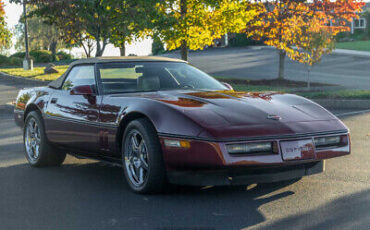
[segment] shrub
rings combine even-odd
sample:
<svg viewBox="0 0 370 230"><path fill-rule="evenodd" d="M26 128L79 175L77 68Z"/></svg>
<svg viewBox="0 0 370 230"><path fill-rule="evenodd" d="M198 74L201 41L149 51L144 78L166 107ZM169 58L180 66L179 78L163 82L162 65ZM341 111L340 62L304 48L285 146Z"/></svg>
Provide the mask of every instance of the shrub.
<svg viewBox="0 0 370 230"><path fill-rule="evenodd" d="M24 59L25 57L25 52L19 52L12 54L10 57L10 58L15 57Z"/></svg>
<svg viewBox="0 0 370 230"><path fill-rule="evenodd" d="M48 63L53 61L53 56L50 54L40 54L38 58L36 58L36 62L41 63Z"/></svg>
<svg viewBox="0 0 370 230"><path fill-rule="evenodd" d="M17 58L21 58L23 60L25 57L25 52L18 52L13 54L8 58L16 57ZM36 60L34 56L30 55L30 60L31 58L34 62Z"/></svg>
<svg viewBox="0 0 370 230"><path fill-rule="evenodd" d="M9 60L9 65L14 66L22 66L23 64L23 59L25 58L17 57L10 57Z"/></svg>
<svg viewBox="0 0 370 230"><path fill-rule="evenodd" d="M53 57L51 52L46 50L34 50L30 52L30 56L34 57L35 58L34 61L38 63L46 63L51 62L53 61Z"/></svg>
<svg viewBox="0 0 370 230"><path fill-rule="evenodd" d="M34 51L30 51L30 58L35 61L33 62L40 63L45 63L53 61L53 58L51 52L46 50L32 50ZM24 59L25 57L25 52L18 52L14 54L9 57L14 57Z"/></svg>
<svg viewBox="0 0 370 230"><path fill-rule="evenodd" d="M9 58L3 55L0 55L0 66L4 66L9 65Z"/></svg>
<svg viewBox="0 0 370 230"><path fill-rule="evenodd" d="M255 45L261 45L264 43L261 41L257 41L247 37L247 35L243 33L237 33L239 34L235 34L235 36L229 39L229 45L232 47L248 46Z"/></svg>
<svg viewBox="0 0 370 230"><path fill-rule="evenodd" d="M58 53L56 54L60 61L64 60L68 60L72 59L72 56L69 54L63 51L58 51L60 52L56 52Z"/></svg>

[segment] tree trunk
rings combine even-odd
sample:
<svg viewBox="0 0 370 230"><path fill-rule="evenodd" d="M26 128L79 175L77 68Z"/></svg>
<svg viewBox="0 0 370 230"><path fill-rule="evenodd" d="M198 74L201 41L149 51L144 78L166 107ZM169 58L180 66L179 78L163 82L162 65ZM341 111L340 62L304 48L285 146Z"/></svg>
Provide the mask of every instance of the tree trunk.
<svg viewBox="0 0 370 230"><path fill-rule="evenodd" d="M52 54L53 59L55 62L56 58L56 54L57 50L56 51L57 47L57 41L52 41L49 48L50 48L50 50Z"/></svg>
<svg viewBox="0 0 370 230"><path fill-rule="evenodd" d="M282 50L279 50L279 71L278 78L279 80L283 80L284 78L285 66L285 62L286 52Z"/></svg>
<svg viewBox="0 0 370 230"><path fill-rule="evenodd" d="M124 41L120 48L120 56L126 56L126 49Z"/></svg>
<svg viewBox="0 0 370 230"><path fill-rule="evenodd" d="M185 40L183 40L181 44L181 59L185 61L189 60L188 59L188 50L187 45Z"/></svg>
<svg viewBox="0 0 370 230"><path fill-rule="evenodd" d="M99 37L97 40L96 38L96 53L95 57L101 57L102 55L102 48Z"/></svg>
<svg viewBox="0 0 370 230"><path fill-rule="evenodd" d="M311 68L313 67L309 66L308 65L308 69L307 84L307 88L309 92L311 88L311 83L310 76Z"/></svg>
<svg viewBox="0 0 370 230"><path fill-rule="evenodd" d="M90 58L90 53L82 42L80 44L82 47L84 51L87 58Z"/></svg>
<svg viewBox="0 0 370 230"><path fill-rule="evenodd" d="M98 45L97 43L96 55L94 56L99 57L103 56L104 51L105 49L105 45L103 45L103 48L100 44Z"/></svg>
<svg viewBox="0 0 370 230"><path fill-rule="evenodd" d="M187 42L186 40L182 40L181 43L181 59L185 61L189 60L188 59L188 51ZM180 0L180 5L181 17L183 20L186 16L187 12L187 0Z"/></svg>

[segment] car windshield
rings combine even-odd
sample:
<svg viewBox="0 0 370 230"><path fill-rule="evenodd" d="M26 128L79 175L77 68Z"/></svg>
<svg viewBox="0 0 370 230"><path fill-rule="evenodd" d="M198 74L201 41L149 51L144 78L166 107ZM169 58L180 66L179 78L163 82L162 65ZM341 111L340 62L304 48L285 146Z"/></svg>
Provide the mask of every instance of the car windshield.
<svg viewBox="0 0 370 230"><path fill-rule="evenodd" d="M179 89L198 90L212 91L223 90L227 90L227 87L207 74L190 65L185 63L169 62L138 62L134 63L106 63L97 65L104 93L106 94L130 92L143 92L148 91L171 90Z"/></svg>

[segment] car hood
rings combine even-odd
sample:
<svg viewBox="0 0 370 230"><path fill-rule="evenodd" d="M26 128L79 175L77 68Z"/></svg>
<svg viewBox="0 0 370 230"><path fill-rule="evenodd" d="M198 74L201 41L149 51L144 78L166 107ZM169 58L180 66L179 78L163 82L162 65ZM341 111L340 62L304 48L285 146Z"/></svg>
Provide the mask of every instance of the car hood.
<svg viewBox="0 0 370 230"><path fill-rule="evenodd" d="M267 92L269 93L262 93L226 91L214 91L210 92L196 91L160 91L154 99L166 104L180 111L207 130L199 135L209 135L220 138L225 137L264 135L289 134L332 131L333 130L342 130L346 128L335 116L317 104L309 100L302 97L290 94Z"/></svg>

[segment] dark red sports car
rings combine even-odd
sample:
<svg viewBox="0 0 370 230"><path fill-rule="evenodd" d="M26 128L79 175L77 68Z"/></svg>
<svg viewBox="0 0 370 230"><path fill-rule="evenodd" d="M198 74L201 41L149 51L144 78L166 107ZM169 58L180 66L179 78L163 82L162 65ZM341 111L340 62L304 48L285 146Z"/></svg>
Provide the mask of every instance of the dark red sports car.
<svg viewBox="0 0 370 230"><path fill-rule="evenodd" d="M145 57L131 58L99 58L83 60L72 63L66 73L46 87L33 88L21 90L16 101L15 120L18 125L24 128L25 155L32 166L39 167L61 165L68 153L80 157L92 158L122 165L127 182L134 191L144 193L161 191L167 183L194 185L235 185L288 180L322 172L324 168L324 159L350 154L349 131L339 119L316 103L296 95L280 93L267 93L235 92L229 85L221 83L183 61L165 58Z"/></svg>

